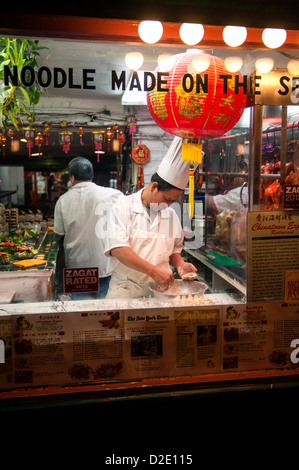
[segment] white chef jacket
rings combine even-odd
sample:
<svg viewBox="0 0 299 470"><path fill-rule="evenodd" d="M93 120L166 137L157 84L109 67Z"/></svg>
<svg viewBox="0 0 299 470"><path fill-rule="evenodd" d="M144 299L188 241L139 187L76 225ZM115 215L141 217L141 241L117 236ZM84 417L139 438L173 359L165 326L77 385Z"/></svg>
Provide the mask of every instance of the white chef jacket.
<svg viewBox="0 0 299 470"><path fill-rule="evenodd" d="M54 217L54 231L59 235L64 236L64 244L66 267L72 268L81 267L99 267L99 277L107 277L107 258L104 253L105 237L106 233L107 217L111 207L116 200L122 193L115 189L99 186L92 182L80 182L71 187L68 192L62 195L58 200L55 206Z"/></svg>
<svg viewBox="0 0 299 470"><path fill-rule="evenodd" d="M110 283L111 288L130 285L131 293L130 297L139 295L131 295L133 291L139 292L133 287L143 286L153 280L150 277L138 271L127 267L116 258L110 255L111 249L119 247L129 247L143 259L162 269L166 269L171 272L171 268L169 264L169 257L175 253L180 253L183 247L183 234L180 221L175 212L170 206L156 212L150 211L142 202L141 196L143 189L129 196L123 196L119 198L109 214L107 235L105 249L105 253L109 258L107 271L112 272L112 277ZM112 296L108 292L108 297Z"/></svg>

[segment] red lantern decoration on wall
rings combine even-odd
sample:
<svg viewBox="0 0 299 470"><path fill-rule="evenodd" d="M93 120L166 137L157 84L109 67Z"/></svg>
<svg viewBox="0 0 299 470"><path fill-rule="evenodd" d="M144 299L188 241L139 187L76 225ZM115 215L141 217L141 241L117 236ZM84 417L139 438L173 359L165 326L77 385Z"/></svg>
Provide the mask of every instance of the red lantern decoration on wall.
<svg viewBox="0 0 299 470"><path fill-rule="evenodd" d="M39 157L41 154L40 149L44 142L44 137L42 133L38 132L37 135L36 134L34 141L35 139L35 144L38 146L39 150Z"/></svg>
<svg viewBox="0 0 299 470"><path fill-rule="evenodd" d="M149 110L153 118L162 129L169 133L183 138L182 153L182 159L191 162L201 162L201 144L202 140L218 137L229 131L239 120L246 105L247 95L242 91L243 78L239 72L233 73L227 72L224 66L224 60L211 55L191 51L173 56L173 64L168 73L163 75L163 83L162 90L157 90L157 82L154 90L147 92L147 101ZM207 61L208 67L202 72L198 72L198 65L203 60ZM193 170L191 166L190 180L192 184ZM155 72L156 77L159 71L163 71L158 67Z"/></svg>
<svg viewBox="0 0 299 470"><path fill-rule="evenodd" d="M82 138L85 133L84 129L81 127L80 126L77 132L80 138L80 144L83 145L84 145Z"/></svg>
<svg viewBox="0 0 299 470"><path fill-rule="evenodd" d="M122 156L122 147L126 140L126 136L124 132L122 131L120 131L118 135L118 139L120 146L120 156Z"/></svg>
<svg viewBox="0 0 299 470"><path fill-rule="evenodd" d="M145 145L141 144L135 146L132 150L132 159L137 165L138 163L137 185L137 191L142 188L144 187L144 178L143 165L149 161L150 159L150 152L149 148Z"/></svg>
<svg viewBox="0 0 299 470"><path fill-rule="evenodd" d="M116 131L116 138L118 138L119 129L120 129L119 125L116 123L114 123L112 127L112 129L115 133Z"/></svg>
<svg viewBox="0 0 299 470"><path fill-rule="evenodd" d="M108 127L105 132L105 139L107 140L108 144L108 152L110 152L110 143L114 136L114 133L110 127Z"/></svg>
<svg viewBox="0 0 299 470"><path fill-rule="evenodd" d="M52 127L52 124L48 122L46 124L45 122L44 129L43 134L42 134L45 140L45 143L47 147L49 143L50 134L50 131Z"/></svg>
<svg viewBox="0 0 299 470"><path fill-rule="evenodd" d="M33 128L29 126L30 127L25 127L23 128L24 134L24 138L25 138L27 143L26 144L27 147L29 152L29 159L31 156L31 149L33 148L34 142L35 132L35 128Z"/></svg>
<svg viewBox="0 0 299 470"><path fill-rule="evenodd" d="M9 129L6 134L7 134L7 138L8 136L11 140L11 150L14 151L14 143L15 131L11 129Z"/></svg>
<svg viewBox="0 0 299 470"><path fill-rule="evenodd" d="M136 133L137 129L137 120L135 115L133 114L131 114L126 116L126 122L129 129L129 134L132 135L132 148L134 145L134 134Z"/></svg>
<svg viewBox="0 0 299 470"><path fill-rule="evenodd" d="M69 131L63 131L59 133L59 144L63 147L63 151L67 154L69 152L71 143L72 143L72 135L73 133Z"/></svg>
<svg viewBox="0 0 299 470"><path fill-rule="evenodd" d="M5 147L7 140L6 136L4 134L0 133L0 146L2 146L2 149L3 157L5 157Z"/></svg>

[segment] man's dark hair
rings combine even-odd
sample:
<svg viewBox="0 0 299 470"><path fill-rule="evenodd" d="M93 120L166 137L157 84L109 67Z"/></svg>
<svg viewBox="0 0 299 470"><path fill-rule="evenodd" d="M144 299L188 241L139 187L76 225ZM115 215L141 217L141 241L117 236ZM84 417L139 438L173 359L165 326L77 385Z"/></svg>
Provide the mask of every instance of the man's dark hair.
<svg viewBox="0 0 299 470"><path fill-rule="evenodd" d="M151 178L151 182L155 182L158 183L158 191L168 191L174 189L179 190L183 190L167 182L158 175L158 173L154 173Z"/></svg>
<svg viewBox="0 0 299 470"><path fill-rule="evenodd" d="M74 177L76 181L83 181L92 180L94 176L93 167L91 162L87 159L83 157L75 157L69 162L68 169L69 175Z"/></svg>

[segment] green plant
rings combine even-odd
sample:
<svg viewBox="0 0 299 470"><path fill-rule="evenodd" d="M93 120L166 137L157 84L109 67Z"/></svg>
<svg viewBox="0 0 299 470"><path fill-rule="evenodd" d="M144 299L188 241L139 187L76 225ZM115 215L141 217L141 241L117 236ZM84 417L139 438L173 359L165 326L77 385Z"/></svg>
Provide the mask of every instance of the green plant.
<svg viewBox="0 0 299 470"><path fill-rule="evenodd" d="M1 37L0 40L0 126L7 126L10 122L18 129L17 119L23 114L34 116L34 111L35 107L39 102L41 96L42 90L36 79L31 86L24 85L21 80L21 75L23 67L29 67L34 70L35 75L37 73L38 65L37 59L38 59L40 50L45 49L49 50L48 48L39 46L37 40L34 41L26 39L6 38ZM6 84L4 82L4 72L7 66L12 74L17 67L18 84L16 85L10 82Z"/></svg>

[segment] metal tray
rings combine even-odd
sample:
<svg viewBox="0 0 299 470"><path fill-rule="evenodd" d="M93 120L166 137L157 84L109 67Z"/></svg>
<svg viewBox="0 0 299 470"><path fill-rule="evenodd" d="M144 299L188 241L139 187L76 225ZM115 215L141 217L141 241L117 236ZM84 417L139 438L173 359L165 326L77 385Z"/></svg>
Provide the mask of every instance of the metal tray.
<svg viewBox="0 0 299 470"><path fill-rule="evenodd" d="M154 296L159 299L164 299L164 300L173 298L177 297L190 296L200 296L204 294L208 287L205 283L198 281L185 281L181 279L175 279L173 284L165 291L160 292L158 284L154 283L150 283L150 289Z"/></svg>

